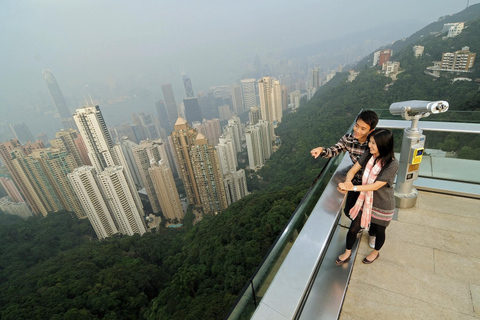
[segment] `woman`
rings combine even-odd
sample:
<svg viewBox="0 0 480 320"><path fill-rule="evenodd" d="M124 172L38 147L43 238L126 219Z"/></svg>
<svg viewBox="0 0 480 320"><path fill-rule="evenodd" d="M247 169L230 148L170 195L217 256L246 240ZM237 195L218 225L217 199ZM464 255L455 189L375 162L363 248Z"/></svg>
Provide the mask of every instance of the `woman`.
<svg viewBox="0 0 480 320"><path fill-rule="evenodd" d="M341 265L350 260L351 251L356 240L358 232L362 229L370 228L371 234L376 234L376 238L374 250L361 262L369 264L379 257L379 252L385 241L385 229L389 224L393 216L395 204L393 184L398 168L398 162L394 157L394 145L392 132L386 129L377 129L370 134L368 146L369 148L359 159L357 163L348 171L345 182L338 185L340 190L360 192L358 199L354 207L350 211L350 218L353 220L348 231L346 239L346 251L336 259L336 264ZM357 171L362 168L364 169L361 185L353 185L351 181Z"/></svg>

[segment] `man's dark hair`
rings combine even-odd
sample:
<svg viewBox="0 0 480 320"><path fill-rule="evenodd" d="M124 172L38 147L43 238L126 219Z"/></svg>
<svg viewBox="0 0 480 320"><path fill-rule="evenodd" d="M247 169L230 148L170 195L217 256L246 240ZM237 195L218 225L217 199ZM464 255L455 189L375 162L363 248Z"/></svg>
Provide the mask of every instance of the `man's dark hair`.
<svg viewBox="0 0 480 320"><path fill-rule="evenodd" d="M375 129L379 121L378 116L375 111L369 110L365 110L358 114L356 121L357 120L359 119L365 122L366 124L370 126L370 130L371 130Z"/></svg>

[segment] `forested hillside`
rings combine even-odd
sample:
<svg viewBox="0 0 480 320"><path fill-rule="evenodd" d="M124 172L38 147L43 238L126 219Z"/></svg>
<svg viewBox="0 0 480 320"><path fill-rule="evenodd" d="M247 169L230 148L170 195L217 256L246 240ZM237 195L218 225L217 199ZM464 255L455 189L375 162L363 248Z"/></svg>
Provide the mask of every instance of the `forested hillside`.
<svg viewBox="0 0 480 320"><path fill-rule="evenodd" d="M130 237L126 236L112 237L100 242L94 238L94 233L87 220L78 220L68 213L54 213L45 218L33 218L23 221L0 213L0 319L223 319L239 293L253 273L319 172L325 160L312 158L309 151L314 147L332 145L347 130L361 109L374 109L382 113L382 117L388 116L388 107L392 102L417 99L450 101L451 110L436 118L464 120L461 111L480 111L479 83L462 81L452 82L453 74L436 79L424 74L425 68L440 58L441 52L458 50L465 46L480 54L480 20L474 20L458 37L446 40L433 36L425 36L415 43L425 46L425 54L420 58L414 58L411 45L396 53L392 59L401 63L401 72L395 81L381 73L378 67L359 67L360 73L354 82L347 82L347 73L340 73L319 91L313 99L293 113L285 115L276 132L281 138L281 147L258 173L261 178L252 180L253 194L235 203L219 215L207 217L199 224L178 229L161 229L158 233ZM456 134L448 134L431 140L435 146L467 158L480 159L480 138L460 139ZM478 78L480 66L471 77Z"/></svg>

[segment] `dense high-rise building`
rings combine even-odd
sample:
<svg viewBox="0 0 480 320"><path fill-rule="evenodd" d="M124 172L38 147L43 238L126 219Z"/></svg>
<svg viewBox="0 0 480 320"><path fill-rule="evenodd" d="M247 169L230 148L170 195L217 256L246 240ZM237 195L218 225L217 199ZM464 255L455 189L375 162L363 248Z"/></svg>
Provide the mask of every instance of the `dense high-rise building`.
<svg viewBox="0 0 480 320"><path fill-rule="evenodd" d="M312 70L312 86L316 92L316 90L318 90L321 84L320 75L320 68L316 67Z"/></svg>
<svg viewBox="0 0 480 320"><path fill-rule="evenodd" d="M241 86L236 84L231 87L231 94L232 100L233 110L236 115L239 115L245 111L244 103L243 101L242 90Z"/></svg>
<svg viewBox="0 0 480 320"><path fill-rule="evenodd" d="M137 136L131 124L122 124L122 125L118 125L110 128L111 135L114 140L118 142L120 142L123 136L124 137L128 137L129 140L135 143L139 143L141 141L140 137Z"/></svg>
<svg viewBox="0 0 480 320"><path fill-rule="evenodd" d="M217 145L219 142L219 138L222 132L221 131L220 120L217 118L216 118L209 120L205 120L201 125L197 127L197 131L203 134L211 145Z"/></svg>
<svg viewBox="0 0 480 320"><path fill-rule="evenodd" d="M75 169L68 177L93 228L99 240L103 239L119 232L105 200L102 194L99 183L97 181L95 169L91 166L83 166Z"/></svg>
<svg viewBox="0 0 480 320"><path fill-rule="evenodd" d="M225 193L226 193L227 201L228 205L229 205L241 199L249 194L247 187L246 180L245 170L241 169L240 170L228 173L223 177Z"/></svg>
<svg viewBox="0 0 480 320"><path fill-rule="evenodd" d="M13 202L25 202L25 201L20 192L16 186L13 180L9 179L8 177L0 176L0 184L4 189L10 198Z"/></svg>
<svg viewBox="0 0 480 320"><path fill-rule="evenodd" d="M76 163L76 167L91 164L87 154L83 155L83 157L81 153L77 146L79 144L75 142L80 139L83 143L83 140L77 130L73 129L69 129L65 130L61 130L55 134L56 138L50 141L52 148L58 148L66 151L73 156ZM86 159L89 162L85 162ZM85 155L87 157L85 160Z"/></svg>
<svg viewBox="0 0 480 320"><path fill-rule="evenodd" d="M288 109L288 91L287 86L283 85L281 90L282 94L282 110L285 111Z"/></svg>
<svg viewBox="0 0 480 320"><path fill-rule="evenodd" d="M249 116L250 125L254 125L258 123L258 122L261 118L260 112L260 108L256 107L258 106L254 106L250 109Z"/></svg>
<svg viewBox="0 0 480 320"><path fill-rule="evenodd" d="M170 83L168 83L161 85L161 87L163 96L171 128L172 127L173 127L178 117L178 113L177 106L172 86Z"/></svg>
<svg viewBox="0 0 480 320"><path fill-rule="evenodd" d="M121 233L131 235L132 232L142 234L146 231L143 208L140 198L136 189L133 177L129 169L127 161L123 153L120 145L114 145L99 107L98 106L88 106L78 109L74 116L75 121L85 142L89 157L97 175L97 178L100 184L100 189L107 199L106 203L113 218L117 224ZM88 204L88 202L83 202L83 204ZM93 211L90 209L85 211Z"/></svg>
<svg viewBox="0 0 480 320"><path fill-rule="evenodd" d="M219 142L216 147L218 155L220 165L222 172L224 176L229 173L236 171L237 163L237 155L233 139L230 133L221 135Z"/></svg>
<svg viewBox="0 0 480 320"><path fill-rule="evenodd" d="M192 146L194 146L197 135L197 131L190 126L186 120L182 118L178 118L177 122L175 123L174 130L171 135L171 142L174 150L174 154L177 164L177 168L179 172L179 175L182 179L187 197L190 204L201 207L201 202L194 173L190 156L190 150Z"/></svg>
<svg viewBox="0 0 480 320"><path fill-rule="evenodd" d="M225 128L225 132L228 132L231 136L233 140L235 148L235 150L237 153L242 151L242 137L244 134L242 125L239 117L235 116L233 116L228 120L228 124Z"/></svg>
<svg viewBox="0 0 480 320"><path fill-rule="evenodd" d="M33 135L27 125L23 122L18 122L16 123L11 123L10 126L11 130L16 138L22 143L25 143L29 141L32 142L36 141Z"/></svg>
<svg viewBox="0 0 480 320"><path fill-rule="evenodd" d="M194 97L190 97L192 98L187 98L183 99L184 106L186 119L189 123L193 123L195 121L202 122L203 118L199 103L198 104L198 99Z"/></svg>
<svg viewBox="0 0 480 320"><path fill-rule="evenodd" d="M276 125L276 124L281 122L282 116L282 95L280 83L278 80L273 79L270 77L264 77L258 81L259 91L260 105L261 115L262 119L268 121L272 124L271 129L271 136L273 140L275 138L273 129Z"/></svg>
<svg viewBox="0 0 480 320"><path fill-rule="evenodd" d="M194 93L192 83L190 77L189 77L186 75L182 75L183 82L186 95L187 98L192 98L194 97Z"/></svg>
<svg viewBox="0 0 480 320"><path fill-rule="evenodd" d="M159 130L155 121L155 119L151 113L140 112L138 115L139 122L142 127L146 137L146 139L152 139L150 140L158 139L160 138L160 134Z"/></svg>
<svg viewBox="0 0 480 320"><path fill-rule="evenodd" d="M8 121L4 121L0 123L0 142L4 142L8 141L12 139L16 139L14 132L12 130Z"/></svg>
<svg viewBox="0 0 480 320"><path fill-rule="evenodd" d="M227 208L228 205L223 184L223 180L217 154L215 147L208 144L206 139L202 134L198 134L193 145L190 150L191 160L195 179L204 213L211 214L216 214Z"/></svg>
<svg viewBox="0 0 480 320"><path fill-rule="evenodd" d="M71 120L72 115L68 108L63 94L55 78L52 73L48 70L43 70L42 72L46 85L48 89L53 102L62 122L63 127L66 129L72 128L75 129Z"/></svg>
<svg viewBox="0 0 480 320"><path fill-rule="evenodd" d="M250 108L256 105L257 105L256 96L256 91L255 87L256 85L256 81L253 77L249 79L245 79L241 80L242 92L244 103L245 110L250 110Z"/></svg>
<svg viewBox="0 0 480 320"><path fill-rule="evenodd" d="M32 152L29 157L35 159L41 166L50 183L53 188L53 191L59 200L63 208L67 210L75 213L77 217L81 219L86 217L85 213L82 208L78 199L67 178L68 174L74 171L77 166L77 164L72 154L65 150L48 148L49 149L38 149Z"/></svg>
<svg viewBox="0 0 480 320"><path fill-rule="evenodd" d="M225 104L218 107L219 115L221 121L222 121L226 120L230 118L232 114L232 112L229 105Z"/></svg>
<svg viewBox="0 0 480 320"><path fill-rule="evenodd" d="M177 220L179 221L183 219L185 214L182 208L179 196L171 170L167 163L162 159L157 162L151 161L150 166L148 170L154 186L155 192L161 207L162 212L165 218L171 221Z"/></svg>
<svg viewBox="0 0 480 320"><path fill-rule="evenodd" d="M110 211L116 222L121 233L128 235L138 234L143 235L146 231L144 216L143 207L138 206L136 195L131 192L130 182L126 178L123 166L110 166L97 175L106 198Z"/></svg>
<svg viewBox="0 0 480 320"><path fill-rule="evenodd" d="M270 130L271 123L264 120L260 120L256 125L250 126L246 128L245 133L249 166L251 170L257 170L264 166L266 160L269 159L272 153L271 132L271 128Z"/></svg>
<svg viewBox="0 0 480 320"><path fill-rule="evenodd" d="M165 104L163 100L158 100L155 104L157 114L161 128L163 128L164 129L166 134L168 135L170 134L172 130L172 126L169 121L168 114Z"/></svg>
<svg viewBox="0 0 480 320"><path fill-rule="evenodd" d="M22 148L27 152L36 148L27 148L21 145L17 138L0 144L0 156L4 164L7 168L16 185L19 189L23 197L35 215L41 214L45 215L48 213L45 207L44 207L35 191L31 186L23 171L17 171L17 170L14 164L13 158L11 153L17 148ZM39 149L44 146L38 146Z"/></svg>
<svg viewBox="0 0 480 320"><path fill-rule="evenodd" d="M138 146L132 149L133 154L135 161L137 167L150 203L153 211L153 213L159 213L161 210L160 204L155 191L152 179L149 173L149 169L152 163L158 163L162 158L168 167L167 150L162 140L146 140L141 142Z"/></svg>
<svg viewBox="0 0 480 320"><path fill-rule="evenodd" d="M136 164L135 159L133 152L133 149L137 148L140 145L128 139L125 135L124 137L120 138L120 145L128 166L131 173L136 186L140 188L144 188L145 187L142 179L140 175L139 169Z"/></svg>
<svg viewBox="0 0 480 320"><path fill-rule="evenodd" d="M16 148L11 151L12 159L12 163L15 171L21 175L21 178L28 189L30 194L34 195L37 206L41 208L42 215L45 216L51 212L56 212L65 209L62 204L53 184L50 180L41 163L33 156L26 153L24 149L20 148Z"/></svg>

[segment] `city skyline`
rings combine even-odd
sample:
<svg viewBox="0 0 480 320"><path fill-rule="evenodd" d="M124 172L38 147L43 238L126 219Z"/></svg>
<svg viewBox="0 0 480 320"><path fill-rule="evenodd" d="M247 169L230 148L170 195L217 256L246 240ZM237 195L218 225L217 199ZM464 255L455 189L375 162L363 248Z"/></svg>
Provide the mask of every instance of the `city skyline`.
<svg viewBox="0 0 480 320"><path fill-rule="evenodd" d="M363 30L386 29L388 24L401 26L404 30L402 34L393 34L381 44L395 40L443 16L464 10L466 3L430 0L421 3L410 1L390 5L387 9L379 0L366 6L352 1L341 3L322 1L306 1L273 5L271 1L259 3L233 4L229 8L215 3L189 5L182 3L165 5L153 3L134 4L123 1L113 3L89 1L67 4L51 0L48 5L38 2L25 6L22 2L6 1L0 5L0 17L4 27L0 29L0 40L6 49L0 56L5 63L4 71L0 78L0 109L13 114L30 105L40 95L48 95L40 77L41 70L48 69L54 73L64 94L76 102L90 93L95 100L97 92L103 88L114 91L123 86L145 87L151 90L153 84L171 83L179 100L183 99L182 67L187 70L196 90L204 91L211 86L238 82L247 69L254 67L254 57L258 54L262 63L269 63L271 58L283 55L284 50L337 38ZM255 27L257 21L268 21L278 29L274 34L258 32ZM181 28L167 28L176 24L180 15L183 15ZM302 21L288 24L288 28L279 21ZM80 106L67 102L72 110ZM294 14L302 7L308 9L299 14ZM81 22L85 17L89 17L90 23ZM392 21L391 12L395 12L396 20ZM391 23L407 20L411 23ZM206 14L213 19L202 19ZM372 32L371 37L375 39L376 33ZM153 93L159 94L158 87ZM270 15L260 14L268 11Z"/></svg>

